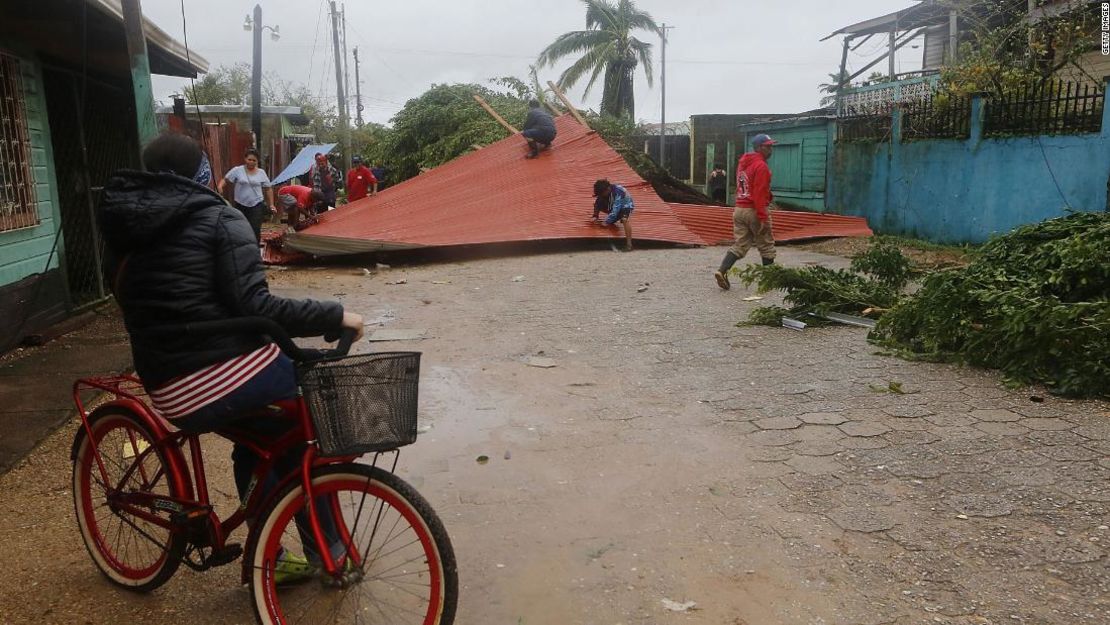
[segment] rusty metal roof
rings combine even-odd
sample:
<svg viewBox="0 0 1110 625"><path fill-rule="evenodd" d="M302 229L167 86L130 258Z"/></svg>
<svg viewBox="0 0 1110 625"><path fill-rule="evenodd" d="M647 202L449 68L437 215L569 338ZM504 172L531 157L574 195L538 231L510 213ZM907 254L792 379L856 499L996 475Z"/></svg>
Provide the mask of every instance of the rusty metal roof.
<svg viewBox="0 0 1110 625"><path fill-rule="evenodd" d="M636 203L631 222L635 240L711 246L732 239L731 208L668 204L601 137L565 115L557 119L558 136L553 147L532 160L525 159L526 145L517 135L472 152L372 196L340 207L321 216L319 223L295 234L285 235L281 253L270 243L267 262L280 262L294 251L326 256L431 247L553 240L623 238L621 227L605 228L592 222L594 180L602 177L626 187ZM861 218L778 211L775 215L775 237L849 236L871 233Z"/></svg>
<svg viewBox="0 0 1110 625"><path fill-rule="evenodd" d="M776 242L787 242L814 238L868 236L873 235L864 218L798 211L774 210L772 214L772 230ZM668 204L686 227L697 234L708 246L733 242L733 211L732 207L676 204Z"/></svg>

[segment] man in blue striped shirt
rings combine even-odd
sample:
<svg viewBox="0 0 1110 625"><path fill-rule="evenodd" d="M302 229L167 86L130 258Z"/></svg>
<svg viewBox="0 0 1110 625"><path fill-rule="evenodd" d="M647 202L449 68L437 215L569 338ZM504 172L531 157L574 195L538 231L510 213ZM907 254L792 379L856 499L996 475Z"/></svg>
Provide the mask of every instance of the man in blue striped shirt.
<svg viewBox="0 0 1110 625"><path fill-rule="evenodd" d="M632 251L632 233L630 223L630 215L634 208L634 203L631 196L624 187L618 184L612 183L605 179L599 179L594 184L594 192L595 200L593 218L594 222L609 227L614 227L618 220L622 223L625 237L625 246L624 251ZM602 211L608 214L603 224L599 223L599 215Z"/></svg>

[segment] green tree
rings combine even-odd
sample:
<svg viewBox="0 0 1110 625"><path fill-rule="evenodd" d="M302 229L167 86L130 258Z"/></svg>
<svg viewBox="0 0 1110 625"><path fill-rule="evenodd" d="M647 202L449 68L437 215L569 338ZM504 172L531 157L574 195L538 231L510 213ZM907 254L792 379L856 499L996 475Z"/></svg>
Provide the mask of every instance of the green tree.
<svg viewBox="0 0 1110 625"><path fill-rule="evenodd" d="M232 66L220 66L210 71L191 85L186 85L183 89L186 101L190 104L211 105L244 105L250 103L251 71L250 65L246 63L239 63Z"/></svg>
<svg viewBox="0 0 1110 625"><path fill-rule="evenodd" d="M588 73L589 77L585 92L589 93L599 77L603 76L602 114L634 118L635 109L633 79L637 66L642 65L649 86L653 82L652 45L631 36L635 30L645 30L658 35L660 29L650 14L637 8L632 0L582 0L586 6L586 30L564 33L540 53L538 61L540 67L553 65L565 57L582 55L560 75L559 83L562 88L569 89Z"/></svg>
<svg viewBox="0 0 1110 625"><path fill-rule="evenodd" d="M820 101L819 106L824 107L833 105L836 101L837 93L841 88L848 87L848 82L850 74L847 70L843 70L839 73L829 73L829 82L819 84L819 91L825 94Z"/></svg>
<svg viewBox="0 0 1110 625"><path fill-rule="evenodd" d="M475 84L436 85L420 96L410 100L391 120L393 128L381 147L386 152L382 159L393 171L394 178L399 181L418 175L422 168L432 168L461 155L476 145L484 145L506 138L507 132L473 101L473 95L479 95L505 118L512 120L525 118L528 99L497 91Z"/></svg>

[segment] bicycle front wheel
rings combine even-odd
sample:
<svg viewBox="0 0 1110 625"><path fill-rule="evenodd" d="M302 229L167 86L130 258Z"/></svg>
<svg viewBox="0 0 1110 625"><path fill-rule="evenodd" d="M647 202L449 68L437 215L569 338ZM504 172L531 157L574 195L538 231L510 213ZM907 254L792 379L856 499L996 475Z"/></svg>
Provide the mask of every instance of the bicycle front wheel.
<svg viewBox="0 0 1110 625"><path fill-rule="evenodd" d="M457 597L457 574L453 550L444 527L428 503L412 487L388 471L363 465L343 464L315 470L312 480L317 508L325 511L320 520L334 557L346 573L341 583L320 571L316 543L308 527L303 489L299 482L290 485L279 494L263 515L248 555L252 599L259 622L265 625L337 624L450 625L454 620ZM297 575L296 585L283 568L288 560L306 556L315 573Z"/></svg>

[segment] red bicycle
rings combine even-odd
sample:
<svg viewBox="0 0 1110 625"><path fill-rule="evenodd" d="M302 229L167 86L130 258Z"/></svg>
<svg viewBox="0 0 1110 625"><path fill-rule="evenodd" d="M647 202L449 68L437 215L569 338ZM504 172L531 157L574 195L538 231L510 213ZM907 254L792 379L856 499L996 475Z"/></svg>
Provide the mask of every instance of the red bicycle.
<svg viewBox="0 0 1110 625"><path fill-rule="evenodd" d="M231 427L218 433L253 450L260 458L244 501L231 516L221 521L210 502L199 436L177 430L148 407L141 381L132 375L79 379L74 385L74 399L83 422L72 445L74 501L79 529L94 563L113 584L146 593L164 584L183 563L198 572L242 559L242 583L248 584L256 617L261 624L340 623L448 625L453 623L457 599L457 573L453 550L445 529L430 505L409 485L394 474L401 446L415 442L419 352L390 352L347 356L354 334L347 332L333 351L299 349L273 321L255 318L191 324L175 330L202 336L205 332L254 330L269 335L298 365L298 398L273 404L255 418L290 420L291 431L271 440L251 440ZM279 583L278 564L286 552L316 555L314 580L292 586ZM300 454L300 464L275 486L263 482L280 457L292 451ZM93 391L107 392L107 401L88 411L81 395ZM245 547L227 541L233 531L249 519ZM377 466L384 452L394 454L389 469ZM356 462L362 455L374 453L371 464Z"/></svg>

